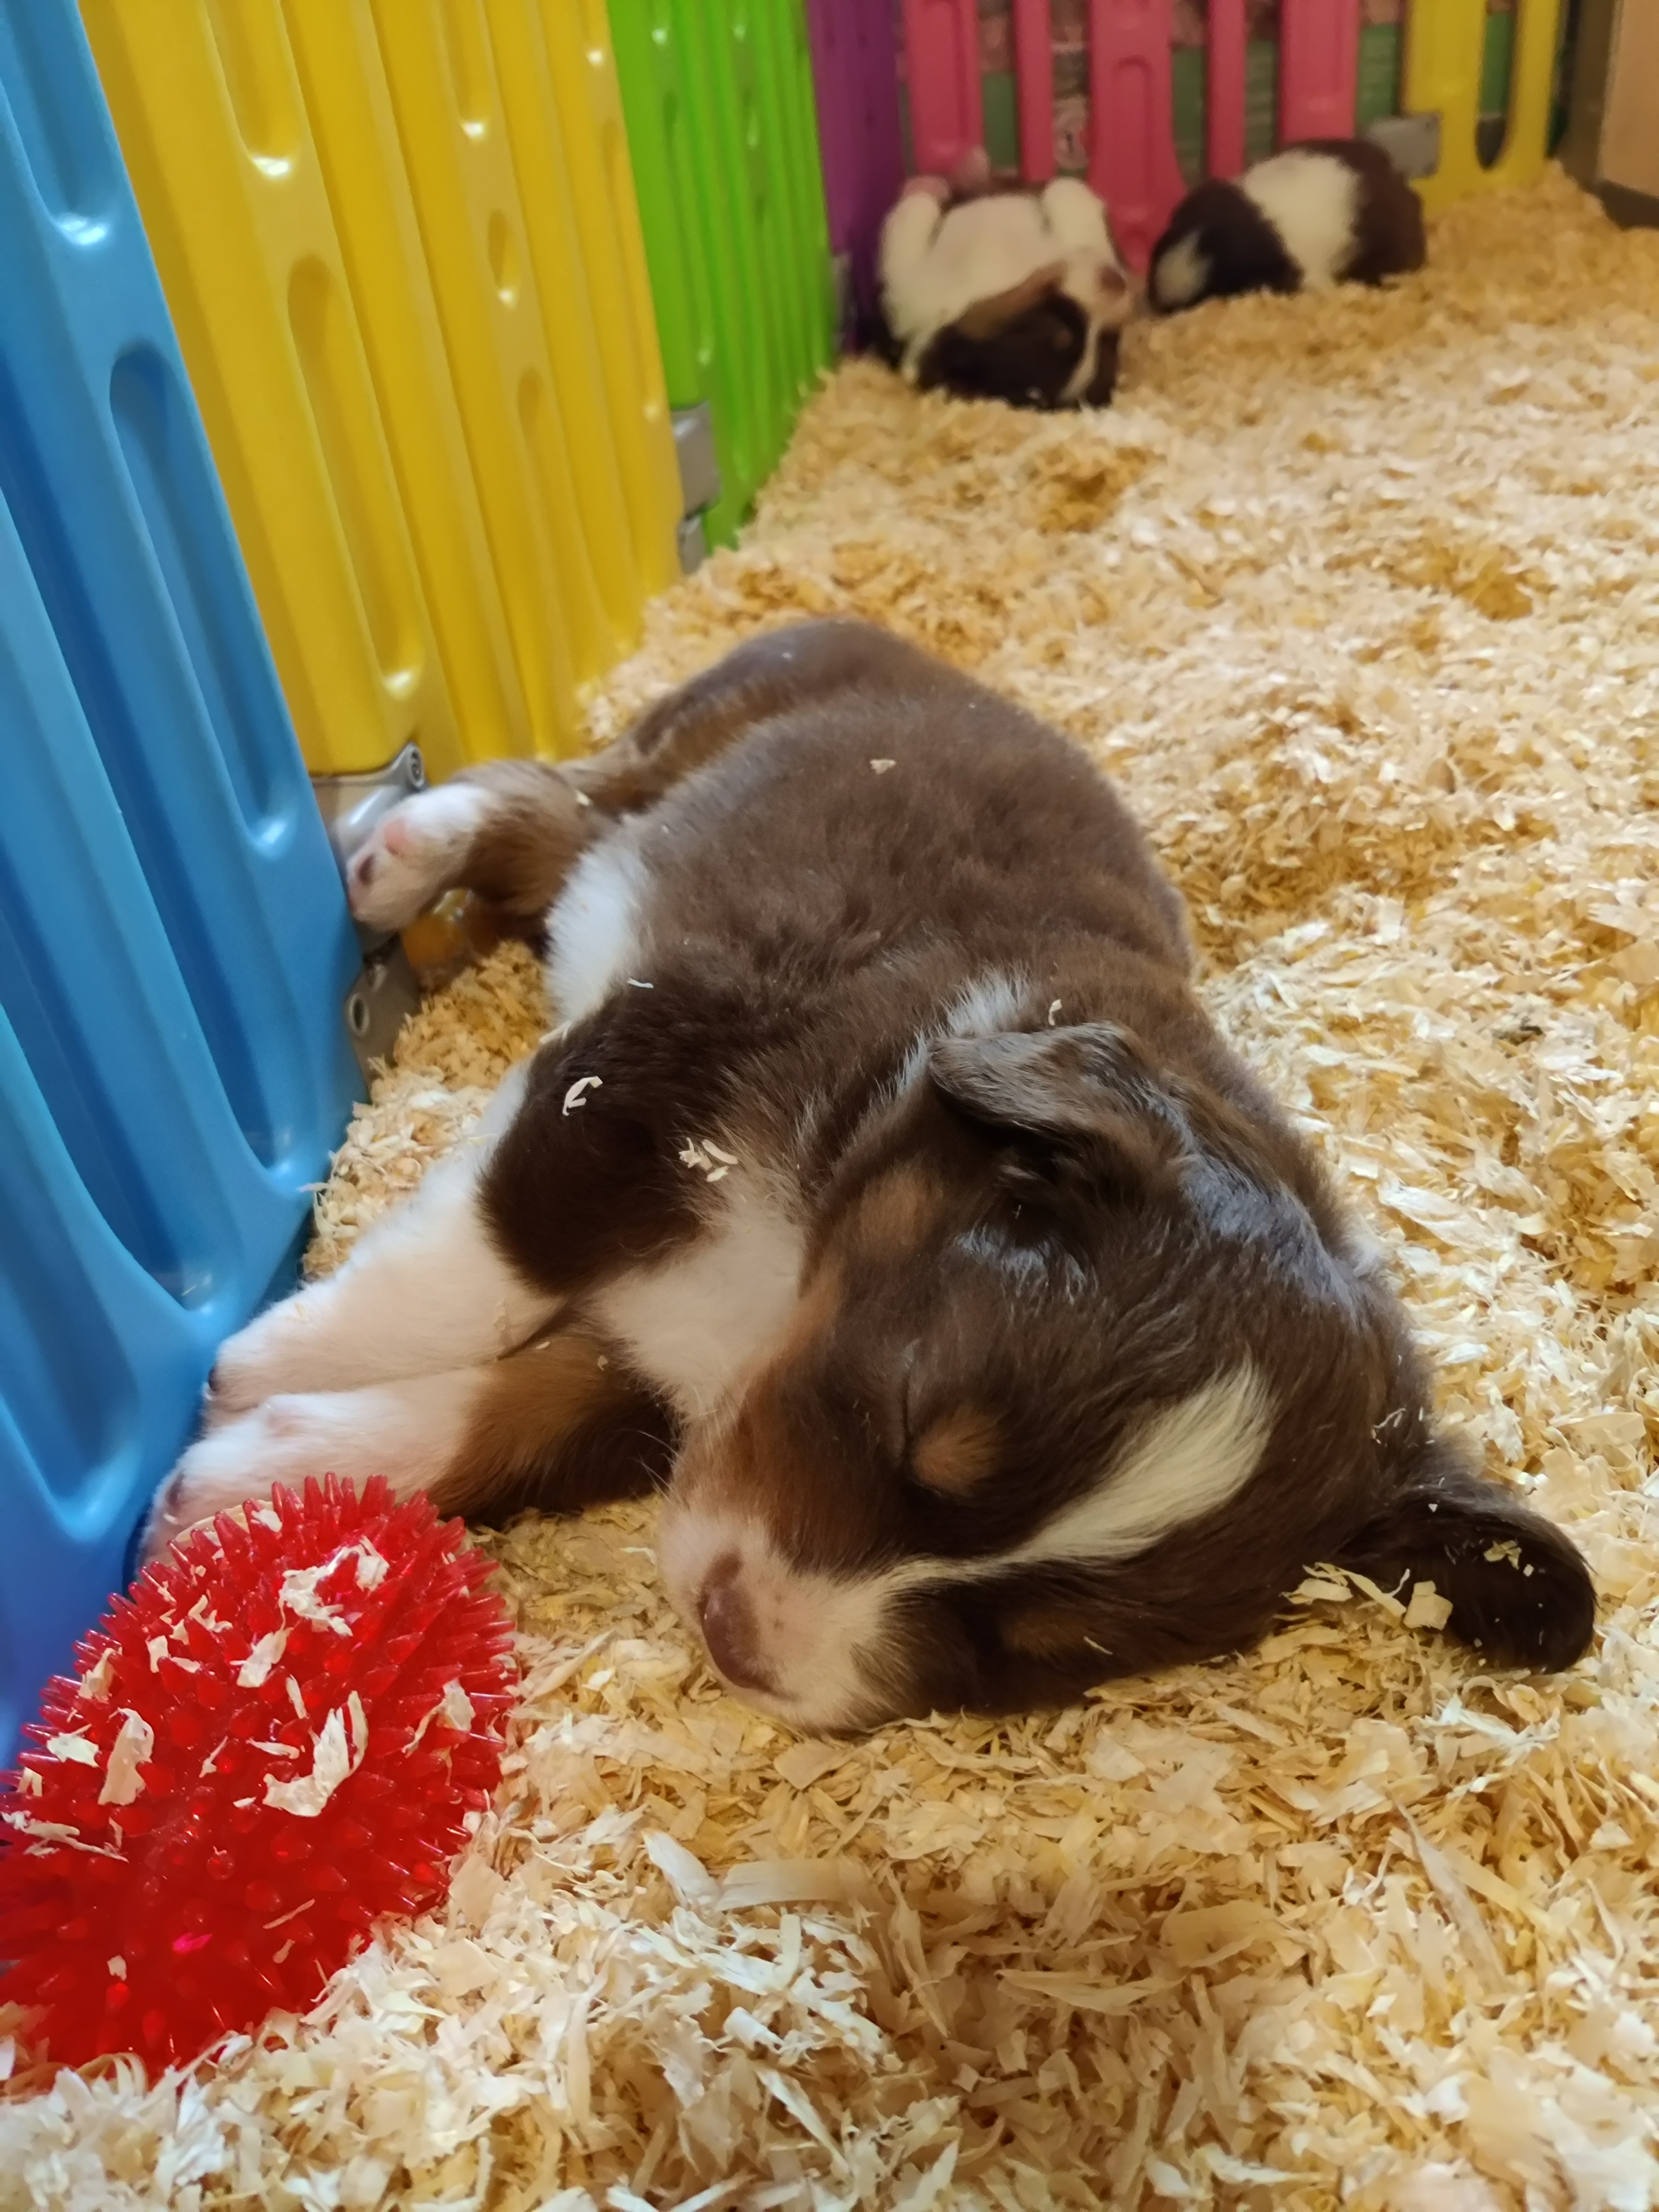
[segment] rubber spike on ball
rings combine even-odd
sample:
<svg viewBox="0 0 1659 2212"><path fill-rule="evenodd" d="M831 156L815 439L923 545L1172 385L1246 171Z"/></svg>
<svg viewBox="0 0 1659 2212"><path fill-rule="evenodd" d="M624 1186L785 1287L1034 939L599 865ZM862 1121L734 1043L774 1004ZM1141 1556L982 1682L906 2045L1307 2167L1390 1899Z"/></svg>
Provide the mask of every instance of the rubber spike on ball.
<svg viewBox="0 0 1659 2212"><path fill-rule="evenodd" d="M134 2052L152 2066L190 2061L228 2033L252 2031L272 2008L304 2012L378 1919L434 1905L500 1777L501 1730L516 1678L507 1611L458 1522L441 1525L424 1496L398 1505L383 1479L356 1492L331 1476L191 1533L146 1572L77 1650L80 1676L52 1683L16 1771L1 1784L0 1999L30 2008L24 2032L41 2058L76 2066L106 2052Z"/></svg>

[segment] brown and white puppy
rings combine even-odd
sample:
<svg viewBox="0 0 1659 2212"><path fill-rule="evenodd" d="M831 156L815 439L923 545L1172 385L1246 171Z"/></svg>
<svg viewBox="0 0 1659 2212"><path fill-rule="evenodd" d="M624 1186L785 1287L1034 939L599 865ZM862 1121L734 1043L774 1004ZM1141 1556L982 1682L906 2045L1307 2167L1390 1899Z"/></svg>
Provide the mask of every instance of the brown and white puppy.
<svg viewBox="0 0 1659 2212"><path fill-rule="evenodd" d="M1254 165L1237 179L1207 179L1182 201L1153 251L1146 290L1152 307L1170 313L1208 299L1263 290L1290 294L1344 282L1374 283L1423 267L1426 252L1423 209L1418 195L1384 149L1367 139L1304 141Z"/></svg>
<svg viewBox="0 0 1659 2212"><path fill-rule="evenodd" d="M486 891L508 926L543 936L562 1027L509 1077L476 1140L365 1237L339 1273L275 1307L223 1348L204 1431L157 1502L151 1543L279 1480L382 1473L451 1510L568 1509L667 1478L659 1557L673 1601L735 1690L803 1729L849 1729L938 1707L1007 1711L1054 1704L1109 1676L1236 1651L1260 1634L1312 1561L1347 1562L1392 1590L1430 1580L1491 1662L1564 1667L1591 1634L1593 1590L1571 1543L1435 1433L1424 1371L1373 1251L1346 1221L1308 1151L1194 999L1182 907L1115 793L1079 750L1004 699L874 629L834 621L787 629L739 648L589 763L478 769L389 815L353 871L357 914L394 927L457 883Z"/></svg>
<svg viewBox="0 0 1659 2212"><path fill-rule="evenodd" d="M1109 404L1117 377L1121 329L1132 313L1133 292L1117 254L1103 204L1079 179L1058 179L1040 191L990 189L984 155L976 150L950 179L915 178L887 218L880 246L881 299L888 358L916 386L1043 410Z"/></svg>

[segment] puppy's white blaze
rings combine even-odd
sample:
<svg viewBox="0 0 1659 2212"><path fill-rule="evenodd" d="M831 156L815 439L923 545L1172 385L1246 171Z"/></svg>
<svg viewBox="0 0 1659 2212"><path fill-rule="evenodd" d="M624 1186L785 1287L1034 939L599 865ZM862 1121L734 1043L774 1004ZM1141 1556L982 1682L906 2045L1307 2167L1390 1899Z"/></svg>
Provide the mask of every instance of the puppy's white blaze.
<svg viewBox="0 0 1659 2212"><path fill-rule="evenodd" d="M804 1729L860 1726L872 1705L872 1692L860 1662L879 1650L896 1598L933 1584L993 1580L1013 1568L1114 1562L1134 1556L1179 1529L1212 1514L1237 1497L1255 1472L1273 1422L1272 1403L1261 1378L1248 1364L1158 1415L1129 1444L1101 1489L1065 1510L1028 1541L1010 1553L974 1561L918 1560L866 1578L845 1580L799 1571L778 1557L763 1528L744 1518L699 1513L696 1508L665 1508L659 1532L659 1559L672 1601L695 1629L696 1597L717 1560L735 1557L754 1621L756 1653L774 1680L771 1693L742 1692L745 1701L777 1713Z"/></svg>
<svg viewBox="0 0 1659 2212"><path fill-rule="evenodd" d="M774 1712L805 1731L859 1725L870 1714L872 1693L860 1666L860 1656L879 1644L889 1600L898 1584L894 1575L853 1582L801 1572L778 1559L763 1529L746 1518L675 1509L671 1499L659 1524L657 1559L672 1604L695 1632L696 1599L717 1561L738 1559L742 1589L754 1623L757 1652L775 1680L775 1692L742 1691L743 1702Z"/></svg>
<svg viewBox="0 0 1659 2212"><path fill-rule="evenodd" d="M689 1248L656 1267L636 1269L607 1285L593 1301L592 1312L603 1328L626 1346L634 1365L689 1419L705 1415L717 1406L732 1382L786 1327L798 1303L803 1243L800 1229L738 1168L711 1194L714 1209L708 1226Z"/></svg>
<svg viewBox="0 0 1659 2212"><path fill-rule="evenodd" d="M1195 235L1188 235L1179 241L1158 260L1152 273L1151 283L1154 298L1159 305L1167 307L1183 307L1202 296L1211 277L1211 265Z"/></svg>
<svg viewBox="0 0 1659 2212"><path fill-rule="evenodd" d="M611 838L583 854L549 913L548 988L562 1022L573 1025L594 1011L631 974L641 974L641 918L648 882L648 870L632 840L625 836Z"/></svg>
<svg viewBox="0 0 1659 2212"><path fill-rule="evenodd" d="M1248 1363L1160 1413L1131 1441L1100 1486L1066 1508L1032 1538L1003 1559L976 1563L975 1576L997 1573L1006 1567L1117 1561L1142 1553L1184 1526L1205 1521L1234 1499L1255 1474L1273 1423L1273 1407L1266 1384Z"/></svg>
<svg viewBox="0 0 1659 2212"><path fill-rule="evenodd" d="M1352 254L1358 179L1352 167L1335 156L1292 149L1261 162L1240 179L1240 188L1275 228L1290 254L1301 268L1304 287L1319 289L1340 279Z"/></svg>

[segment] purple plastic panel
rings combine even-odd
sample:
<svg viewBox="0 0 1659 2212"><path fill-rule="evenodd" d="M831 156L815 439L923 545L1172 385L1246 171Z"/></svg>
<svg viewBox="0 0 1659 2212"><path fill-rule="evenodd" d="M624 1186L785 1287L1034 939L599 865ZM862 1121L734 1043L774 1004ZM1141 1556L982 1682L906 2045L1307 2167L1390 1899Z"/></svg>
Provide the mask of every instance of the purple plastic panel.
<svg viewBox="0 0 1659 2212"><path fill-rule="evenodd" d="M877 252L882 222L902 188L904 167L898 88L898 53L893 0L806 0L832 252L850 256L860 334L866 329L876 304Z"/></svg>

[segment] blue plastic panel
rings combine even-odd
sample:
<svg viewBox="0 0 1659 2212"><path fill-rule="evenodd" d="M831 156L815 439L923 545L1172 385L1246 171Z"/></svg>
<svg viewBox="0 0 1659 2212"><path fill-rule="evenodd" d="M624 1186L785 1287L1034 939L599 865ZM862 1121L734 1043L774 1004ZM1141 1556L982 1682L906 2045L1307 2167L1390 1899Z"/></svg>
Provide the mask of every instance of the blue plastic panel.
<svg viewBox="0 0 1659 2212"><path fill-rule="evenodd" d="M310 1201L360 1085L340 1012L359 957L336 872L289 720L90 57L70 0L0 8L0 1764L43 1686L124 1578L130 1543L149 1496L187 1438L216 1346L291 1276Z"/></svg>

